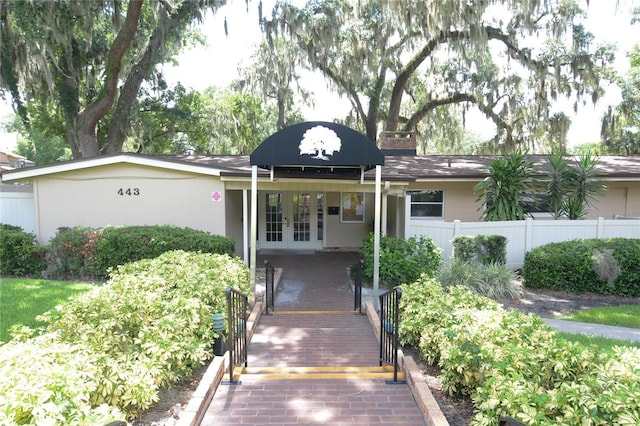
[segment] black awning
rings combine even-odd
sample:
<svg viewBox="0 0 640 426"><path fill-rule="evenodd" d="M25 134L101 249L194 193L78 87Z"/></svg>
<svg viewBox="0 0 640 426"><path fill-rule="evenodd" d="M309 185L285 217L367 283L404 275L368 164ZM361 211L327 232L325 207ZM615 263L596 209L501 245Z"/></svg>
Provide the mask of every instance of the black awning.
<svg viewBox="0 0 640 426"><path fill-rule="evenodd" d="M285 128L268 137L253 152L250 156L250 164L263 168L285 171L309 171L321 169L335 171L347 171L362 168L368 170L384 163L384 156L375 143L362 134L348 127L335 123L314 121L296 124Z"/></svg>

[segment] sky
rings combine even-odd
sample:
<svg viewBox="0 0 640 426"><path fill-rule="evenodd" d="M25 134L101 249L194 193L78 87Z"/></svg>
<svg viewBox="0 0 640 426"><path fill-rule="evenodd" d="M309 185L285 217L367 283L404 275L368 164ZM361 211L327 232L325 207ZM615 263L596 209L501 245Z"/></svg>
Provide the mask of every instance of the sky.
<svg viewBox="0 0 640 426"><path fill-rule="evenodd" d="M248 6L244 0L227 0L227 4L217 10L216 14L209 14L201 28L207 39L207 46L194 48L181 54L178 59L179 67L165 66L163 70L169 83L179 82L200 91L210 86L225 87L238 76L238 66L250 64L250 58L261 38L257 11L258 1L250 0ZM616 61L616 67L623 72L627 70L629 65L625 52L629 51L634 44L640 43L640 24L634 28L629 25L629 16L626 12L634 5L639 5L640 0L620 0L617 10L615 0L591 0L588 9L588 29L594 33L597 41L606 41L616 43L619 48ZM617 104L621 98L617 88L606 88L607 94L595 107L590 103L580 108L577 116L572 117L573 124L568 136L569 145L591 142L599 140L601 117L607 106ZM344 116L349 110L349 101L330 92L321 76L316 75L308 77L309 81L317 82L312 89L316 99L314 108L304 107L303 112L307 120L318 120L331 121L335 118ZM483 120L473 117L467 121L469 126L473 126L472 130L482 136L493 136L485 131L491 129ZM0 133L0 148L11 147L15 142L15 137ZM0 119L11 112L11 108L7 102L0 100ZM263 0L263 10L265 15L269 15L275 0ZM573 114L570 101L557 107L569 115ZM224 21L225 17L227 21L228 35L224 31ZM304 4L304 0L294 0L294 3Z"/></svg>

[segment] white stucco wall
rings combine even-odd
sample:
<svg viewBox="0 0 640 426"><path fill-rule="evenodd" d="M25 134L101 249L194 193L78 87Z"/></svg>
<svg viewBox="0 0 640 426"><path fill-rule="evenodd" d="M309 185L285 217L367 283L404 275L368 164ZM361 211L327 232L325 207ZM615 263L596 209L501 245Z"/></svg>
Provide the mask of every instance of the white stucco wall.
<svg viewBox="0 0 640 426"><path fill-rule="evenodd" d="M34 178L33 182L37 221L36 225L38 238L42 242L47 242L54 236L58 227L88 226L93 227L132 225L157 225L167 224L198 229L215 234L225 235L225 214L226 198L223 185L217 177L207 176L146 166L126 164L115 164L86 169L60 173ZM213 192L222 194L218 201L213 201Z"/></svg>

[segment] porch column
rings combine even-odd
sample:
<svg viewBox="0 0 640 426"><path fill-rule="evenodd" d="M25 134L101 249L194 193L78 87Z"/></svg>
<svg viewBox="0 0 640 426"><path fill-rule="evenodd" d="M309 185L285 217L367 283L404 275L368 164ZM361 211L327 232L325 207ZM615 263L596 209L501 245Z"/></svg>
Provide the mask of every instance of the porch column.
<svg viewBox="0 0 640 426"><path fill-rule="evenodd" d="M245 265L249 266L250 262L249 251L249 215L248 190L243 188L243 257Z"/></svg>
<svg viewBox="0 0 640 426"><path fill-rule="evenodd" d="M378 308L379 304L378 298L379 288L380 251L381 206L381 166L376 164L375 185L375 204L374 227L374 254L373 277L373 285L374 307Z"/></svg>
<svg viewBox="0 0 640 426"><path fill-rule="evenodd" d="M250 286L253 300L255 300L256 272L256 260L257 224L257 165L252 165L251 176L251 213L250 260L249 266L250 270Z"/></svg>
<svg viewBox="0 0 640 426"><path fill-rule="evenodd" d="M387 236L388 220L388 195L389 183L387 180L385 183L384 189L382 193L381 228L381 236Z"/></svg>

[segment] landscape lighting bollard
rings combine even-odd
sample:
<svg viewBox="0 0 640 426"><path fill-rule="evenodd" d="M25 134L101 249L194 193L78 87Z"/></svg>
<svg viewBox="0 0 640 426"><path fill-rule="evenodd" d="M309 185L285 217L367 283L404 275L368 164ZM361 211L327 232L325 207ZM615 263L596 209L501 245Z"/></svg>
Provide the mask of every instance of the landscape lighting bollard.
<svg viewBox="0 0 640 426"><path fill-rule="evenodd" d="M220 313L212 314L212 329L218 336L215 338L213 347L214 355L219 356L224 355L224 338L222 334L225 328L225 321L224 314Z"/></svg>

